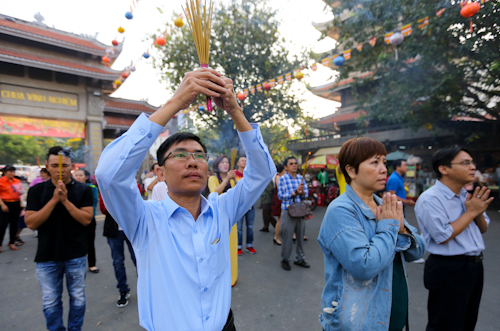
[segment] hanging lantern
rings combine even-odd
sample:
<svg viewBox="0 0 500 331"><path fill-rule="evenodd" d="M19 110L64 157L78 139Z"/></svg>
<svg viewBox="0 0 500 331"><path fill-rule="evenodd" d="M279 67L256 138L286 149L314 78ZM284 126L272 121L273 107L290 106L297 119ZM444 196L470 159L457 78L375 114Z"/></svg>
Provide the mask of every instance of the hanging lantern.
<svg viewBox="0 0 500 331"><path fill-rule="evenodd" d="M120 43L116 40L113 40L112 43L113 46L118 46L119 44Z"/></svg>
<svg viewBox="0 0 500 331"><path fill-rule="evenodd" d="M125 31L126 30L122 27L119 27L118 30L119 33L124 33Z"/></svg>
<svg viewBox="0 0 500 331"><path fill-rule="evenodd" d="M338 56L333 60L333 64L339 67L343 65L345 61L345 58L344 57L339 55L340 56Z"/></svg>
<svg viewBox="0 0 500 331"><path fill-rule="evenodd" d="M143 55L144 58L148 59L150 56L149 52L147 51L148 52L144 52Z"/></svg>
<svg viewBox="0 0 500 331"><path fill-rule="evenodd" d="M263 84L263 88L265 91L269 91L271 89L271 85L267 82Z"/></svg>
<svg viewBox="0 0 500 331"><path fill-rule="evenodd" d="M246 94L243 92L239 92L237 95L238 99L241 101L245 100L246 98Z"/></svg>
<svg viewBox="0 0 500 331"><path fill-rule="evenodd" d="M133 18L133 14L130 12L126 12L125 17L129 20L131 20Z"/></svg>
<svg viewBox="0 0 500 331"><path fill-rule="evenodd" d="M115 52L113 48L109 48L106 50L106 54L109 56L115 55Z"/></svg>
<svg viewBox="0 0 500 331"><path fill-rule="evenodd" d="M166 39L164 37L160 36L156 38L155 43L160 46L164 46L166 43Z"/></svg>
<svg viewBox="0 0 500 331"><path fill-rule="evenodd" d="M461 16L465 18L471 18L470 23L470 29L471 33L473 32L473 28L472 17L473 16L479 12L480 8L480 3L476 2L471 2L463 6L460 12Z"/></svg>
<svg viewBox="0 0 500 331"><path fill-rule="evenodd" d="M183 112L184 114L188 114L189 112L188 108L187 110L186 108Z"/></svg>
<svg viewBox="0 0 500 331"><path fill-rule="evenodd" d="M122 73L121 76L122 78L127 79L129 77L129 73L126 71Z"/></svg>
<svg viewBox="0 0 500 331"><path fill-rule="evenodd" d="M295 75L295 78L299 80L300 81L304 76L304 74L303 73L299 71L299 73L298 71Z"/></svg>
<svg viewBox="0 0 500 331"><path fill-rule="evenodd" d="M119 79L118 79L114 81L114 83L117 87L118 86L122 85L122 81Z"/></svg>
<svg viewBox="0 0 500 331"><path fill-rule="evenodd" d="M106 63L110 63L110 58L106 56L104 56L100 59L102 59L102 62Z"/></svg>
<svg viewBox="0 0 500 331"><path fill-rule="evenodd" d="M184 24L183 20L181 19L183 18L178 17L180 18L175 19L174 21L174 25L177 27L181 28Z"/></svg>
<svg viewBox="0 0 500 331"><path fill-rule="evenodd" d="M404 40L404 36L402 33L398 32L397 32L393 34L392 34L389 40L391 45L397 46L397 45L401 44Z"/></svg>
<svg viewBox="0 0 500 331"><path fill-rule="evenodd" d="M204 106L202 105L201 104L198 108L198 110L203 111L205 110Z"/></svg>
<svg viewBox="0 0 500 331"><path fill-rule="evenodd" d="M135 72L136 71L136 67L132 64L128 67L128 70L131 72Z"/></svg>

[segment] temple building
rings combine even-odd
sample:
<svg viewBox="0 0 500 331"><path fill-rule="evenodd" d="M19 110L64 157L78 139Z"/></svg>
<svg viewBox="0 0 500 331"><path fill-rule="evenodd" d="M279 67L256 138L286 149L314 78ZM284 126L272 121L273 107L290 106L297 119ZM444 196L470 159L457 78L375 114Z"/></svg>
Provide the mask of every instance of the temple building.
<svg viewBox="0 0 500 331"><path fill-rule="evenodd" d="M10 134L85 139L85 145L89 151L85 166L91 171L95 170L100 154L106 143L125 132L137 116L144 112L151 115L157 108L145 102L114 98L110 96L118 87L115 81L121 77L122 71L112 70L110 66L120 54L123 45L112 46L103 44L92 37L70 33L46 26L41 19L31 22L0 14L0 134ZM103 63L103 56L107 56L109 63Z"/></svg>

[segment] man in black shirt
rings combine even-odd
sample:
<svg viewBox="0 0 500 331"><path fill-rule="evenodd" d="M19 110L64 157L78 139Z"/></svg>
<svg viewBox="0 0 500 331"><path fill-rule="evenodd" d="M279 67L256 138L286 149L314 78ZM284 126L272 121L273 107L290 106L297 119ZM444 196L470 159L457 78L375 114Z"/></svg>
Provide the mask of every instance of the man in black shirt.
<svg viewBox="0 0 500 331"><path fill-rule="evenodd" d="M85 275L86 269L87 239L86 226L91 222L93 215L93 195L90 187L74 180L71 175L72 164L71 160L72 152L57 146L51 148L47 154L46 167L51 175L51 179L33 186L28 193L25 221L29 229L38 230L38 247L35 259L36 264L36 272L43 294L43 309L46 320L46 326L48 330L66 330L62 318L62 299L63 275L66 274L66 281L70 299L70 307L68 321L68 330L81 330L85 311ZM60 171L59 154L62 154L62 166Z"/></svg>

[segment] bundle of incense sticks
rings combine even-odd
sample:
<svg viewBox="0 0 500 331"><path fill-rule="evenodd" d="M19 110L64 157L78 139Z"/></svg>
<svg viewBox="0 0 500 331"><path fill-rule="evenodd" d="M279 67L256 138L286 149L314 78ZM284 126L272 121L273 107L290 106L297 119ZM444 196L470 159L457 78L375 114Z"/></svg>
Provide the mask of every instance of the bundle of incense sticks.
<svg viewBox="0 0 500 331"><path fill-rule="evenodd" d="M308 152L308 154L306 158L306 160L303 166L304 166L303 173L302 172L302 177L306 176L305 175L305 174L307 167L308 160L311 153L312 152Z"/></svg>
<svg viewBox="0 0 500 331"><path fill-rule="evenodd" d="M59 180L62 180L62 158L63 156L60 152L58 156L59 158Z"/></svg>
<svg viewBox="0 0 500 331"><path fill-rule="evenodd" d="M239 151L235 148L234 148L232 149L231 150L231 166L230 170L233 170L237 155L237 151ZM234 186L234 181L235 180L231 179L231 186Z"/></svg>
<svg viewBox="0 0 500 331"><path fill-rule="evenodd" d="M199 59L201 67L208 67L209 61L210 42L212 22L213 6L213 2L210 0L208 9L205 1L203 8L203 16L201 13L199 2L200 1L190 0L186 2L187 11L183 6L184 13L187 19L190 30L194 39ZM210 113L212 110L212 102L211 98L207 96L207 109Z"/></svg>

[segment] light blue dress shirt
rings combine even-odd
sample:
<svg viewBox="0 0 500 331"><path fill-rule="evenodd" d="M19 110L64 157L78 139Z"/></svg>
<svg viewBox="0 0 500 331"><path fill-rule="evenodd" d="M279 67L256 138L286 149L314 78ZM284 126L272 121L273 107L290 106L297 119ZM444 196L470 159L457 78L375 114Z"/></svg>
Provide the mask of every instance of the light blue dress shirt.
<svg viewBox="0 0 500 331"><path fill-rule="evenodd" d="M415 207L415 211L422 235L427 244L427 251L432 254L448 256L457 255L466 255L477 256L486 248L480 230L474 221L461 233L446 243L440 244L445 241L452 235L453 231L451 224L459 218L466 210L464 203L467 197L467 191L462 188L458 196L449 188L438 180L435 185L424 192L418 199ZM485 220L489 226L490 221L489 217L484 213Z"/></svg>
<svg viewBox="0 0 500 331"><path fill-rule="evenodd" d="M231 301L231 276L229 242L229 234L232 227L254 204L271 179L276 169L257 125L251 125L255 130L238 133L248 159L243 177L234 188L219 196L216 192L209 195L208 200L202 197L200 217L195 221L188 211L174 202L168 195L163 201L144 201L137 189L135 174L153 142L162 131L162 127L152 122L143 113L126 133L114 141L103 151L96 172L97 179L106 208L122 228L132 244L137 258L138 280L138 300L140 325L148 330L197 331L220 331L224 327L229 313Z"/></svg>

